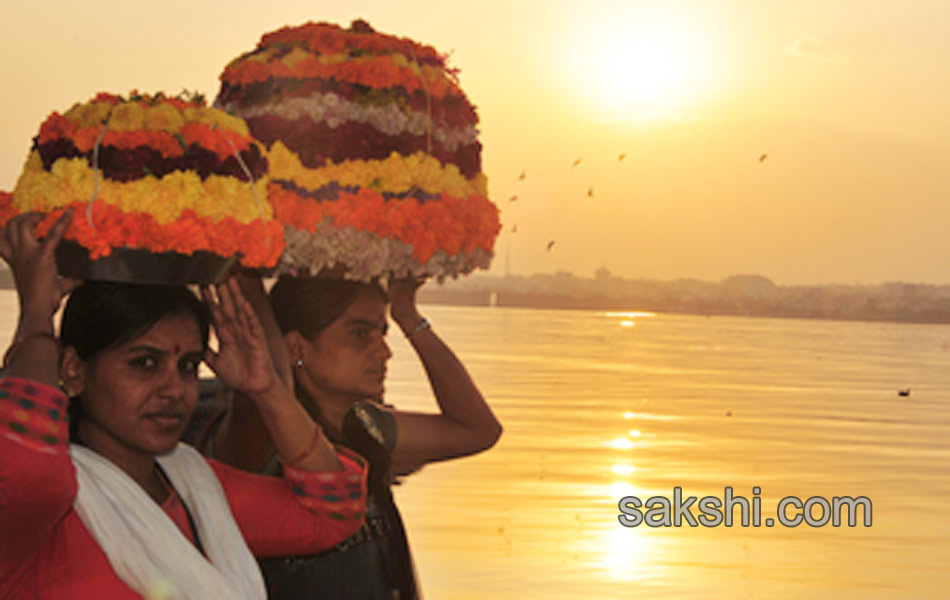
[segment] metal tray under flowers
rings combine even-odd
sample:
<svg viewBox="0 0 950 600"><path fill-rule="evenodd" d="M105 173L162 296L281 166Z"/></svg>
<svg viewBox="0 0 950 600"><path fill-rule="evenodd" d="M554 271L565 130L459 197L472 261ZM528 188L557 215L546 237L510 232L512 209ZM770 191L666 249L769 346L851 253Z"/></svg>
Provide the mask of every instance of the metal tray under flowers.
<svg viewBox="0 0 950 600"><path fill-rule="evenodd" d="M109 281L157 285L166 284L176 285L213 283L220 280L237 261L237 256L223 257L209 251L196 251L192 256L173 252L156 253L144 249L116 248L107 256L90 261L88 249L70 240L63 240L57 248L56 257L59 273L64 276L86 280Z"/></svg>

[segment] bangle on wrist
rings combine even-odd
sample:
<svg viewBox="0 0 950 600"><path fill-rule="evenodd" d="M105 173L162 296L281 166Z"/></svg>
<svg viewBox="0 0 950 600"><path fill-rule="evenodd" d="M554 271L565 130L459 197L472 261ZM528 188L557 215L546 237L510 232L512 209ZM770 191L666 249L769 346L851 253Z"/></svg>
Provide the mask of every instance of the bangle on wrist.
<svg viewBox="0 0 950 600"><path fill-rule="evenodd" d="M427 319L423 317L419 323L410 331L405 333L406 339L411 339L415 335L427 329L431 329L431 323Z"/></svg>
<svg viewBox="0 0 950 600"><path fill-rule="evenodd" d="M27 342L37 339L46 339L51 341L58 346L58 341L54 335L50 332L44 331L34 331L14 340L14 341L8 348L3 356L2 365L2 369L6 369L10 361L18 350Z"/></svg>

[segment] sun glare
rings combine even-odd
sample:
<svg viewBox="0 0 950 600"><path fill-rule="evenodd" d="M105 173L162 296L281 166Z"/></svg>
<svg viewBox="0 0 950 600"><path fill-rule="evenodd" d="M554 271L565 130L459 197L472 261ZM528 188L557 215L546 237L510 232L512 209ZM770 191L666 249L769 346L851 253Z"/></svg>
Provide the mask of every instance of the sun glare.
<svg viewBox="0 0 950 600"><path fill-rule="evenodd" d="M689 15L670 7L665 14L661 5L650 10L617 7L609 14L599 14L584 23L576 23L574 43L565 47L572 69L564 75L570 78L569 85L578 89L605 119L640 120L677 115L692 108L707 86L711 71L709 46L697 24L688 22Z"/></svg>

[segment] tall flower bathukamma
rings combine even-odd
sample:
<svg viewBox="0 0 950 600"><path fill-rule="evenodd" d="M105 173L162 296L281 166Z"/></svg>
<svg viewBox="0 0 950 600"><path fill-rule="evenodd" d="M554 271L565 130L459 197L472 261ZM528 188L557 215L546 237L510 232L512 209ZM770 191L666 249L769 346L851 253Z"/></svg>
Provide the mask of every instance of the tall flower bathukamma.
<svg viewBox="0 0 950 600"><path fill-rule="evenodd" d="M253 136L267 146L271 177L269 196L277 220L285 225L288 245L278 269L285 273L341 272L346 277L363 280L378 276L432 275L440 279L488 267L500 225L497 208L488 199L477 137L477 115L445 61L433 48L375 32L366 22L355 21L348 30L328 23L310 23L265 34L254 50L234 60L221 75L222 87L214 104L245 119Z"/></svg>
<svg viewBox="0 0 950 600"><path fill-rule="evenodd" d="M160 95L148 96L133 93L129 98L101 93L89 102L77 104L63 114L54 112L42 123L13 194L0 197L0 217L4 222L19 212L38 211L46 215L36 230L42 236L68 207L75 209L72 222L64 237L83 248L91 261L104 260L119 252L130 251L188 257L200 253L227 258L236 256L245 267L274 267L285 245L282 225L274 221L267 197L267 161L258 143L251 136L243 120L203 104L202 100Z"/></svg>

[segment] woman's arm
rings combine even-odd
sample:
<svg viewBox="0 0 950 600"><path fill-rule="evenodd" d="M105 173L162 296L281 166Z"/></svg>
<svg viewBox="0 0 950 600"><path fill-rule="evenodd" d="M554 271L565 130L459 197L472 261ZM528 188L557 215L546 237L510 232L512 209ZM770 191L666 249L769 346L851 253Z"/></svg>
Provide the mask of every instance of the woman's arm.
<svg viewBox="0 0 950 600"><path fill-rule="evenodd" d="M397 429L397 436L393 459L397 466L416 466L424 463L472 454L488 449L500 438L502 427L463 365L447 345L441 340L418 312L415 298L419 283L411 280L397 280L390 283L389 292L393 319L408 338L424 366L441 413L436 415L393 411Z"/></svg>
<svg viewBox="0 0 950 600"><path fill-rule="evenodd" d="M0 581L4 580L48 541L55 528L70 509L76 492L76 483L68 451L67 398L56 386L59 352L58 344L53 336L52 319L65 290L58 276L54 256L55 249L69 222L68 212L54 227L42 242L35 240L34 229L40 219L40 215L26 215L13 219L0 234L0 255L10 266L16 282L20 305L20 314L17 331L5 358L5 375L0 381L0 540Z"/></svg>
<svg viewBox="0 0 950 600"><path fill-rule="evenodd" d="M206 434L201 450L210 453L218 460L246 471L259 472L269 463L275 451L268 429L253 402L243 394L232 394L224 413ZM294 383L289 356L262 282L259 276L244 274L239 277L241 290L260 321L277 372L281 380L292 390Z"/></svg>
<svg viewBox="0 0 950 600"><path fill-rule="evenodd" d="M41 550L72 506L77 488L72 464L68 450L68 422L66 416L66 397L58 390L24 378L4 376L0 381L0 509L0 582L4 581L17 567L32 559L37 551Z"/></svg>
<svg viewBox="0 0 950 600"><path fill-rule="evenodd" d="M217 298L212 297L210 290L203 290L212 309L221 346L217 354L209 353L209 362L223 381L254 406L253 411L268 429L260 434L268 443L272 439L284 463L284 480L238 470L215 461L209 461L221 481L238 524L253 553L260 557L314 553L331 547L355 533L363 521L366 498L366 466L359 456L336 452L278 375L271 359L263 329L250 302L244 299L239 283L233 280L217 289ZM238 430L227 428L231 441L240 444Z"/></svg>
<svg viewBox="0 0 950 600"><path fill-rule="evenodd" d="M216 354L209 349L206 360L225 385L248 398L257 409L284 464L303 470L341 470L342 466L332 446L306 411L296 400L288 387L277 374L261 324L252 307L242 294L239 283L234 278L215 287L216 294L212 294L210 288L203 288L203 294L212 311L220 347Z"/></svg>
<svg viewBox="0 0 950 600"><path fill-rule="evenodd" d="M253 554L260 557L312 554L329 548L355 533L361 524L365 511L366 488L365 469L362 459L354 454L342 450L339 459L344 468L339 471L319 472L285 468L284 479L249 473L213 460L209 462L221 482L238 525Z"/></svg>
<svg viewBox="0 0 950 600"><path fill-rule="evenodd" d="M53 332L53 317L67 291L77 283L59 277L55 257L55 250L71 220L72 213L70 209L60 218L42 241L36 239L34 229L43 216L36 213L30 213L11 219L0 236L0 255L10 266L17 288L20 310L17 328L13 341L4 358L3 372L8 375L28 379L56 387L59 380L59 346Z"/></svg>

